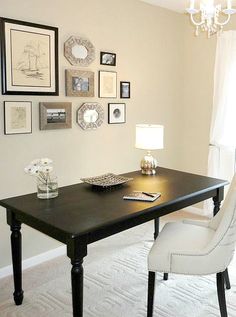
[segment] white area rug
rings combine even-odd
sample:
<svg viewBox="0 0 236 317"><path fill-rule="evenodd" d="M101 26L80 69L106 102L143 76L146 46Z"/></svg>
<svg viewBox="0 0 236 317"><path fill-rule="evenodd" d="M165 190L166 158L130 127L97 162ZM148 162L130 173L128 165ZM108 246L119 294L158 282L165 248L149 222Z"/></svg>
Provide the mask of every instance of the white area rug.
<svg viewBox="0 0 236 317"><path fill-rule="evenodd" d="M88 255L84 263L85 280L84 291L84 317L146 317L147 269L147 254L152 244L153 230L153 223L150 222L93 244L89 246ZM72 316L70 280L70 267L69 258L61 257L24 273L24 301L22 306L14 306L12 298L12 282L10 277L0 281L0 317L63 317ZM201 277L188 277L180 275L170 275L169 281L162 281L162 275L158 274L156 282L156 291L154 317L211 317L220 316L218 305L215 280L215 276ZM229 317L236 317L236 271L234 262L229 270L232 288L226 292Z"/></svg>

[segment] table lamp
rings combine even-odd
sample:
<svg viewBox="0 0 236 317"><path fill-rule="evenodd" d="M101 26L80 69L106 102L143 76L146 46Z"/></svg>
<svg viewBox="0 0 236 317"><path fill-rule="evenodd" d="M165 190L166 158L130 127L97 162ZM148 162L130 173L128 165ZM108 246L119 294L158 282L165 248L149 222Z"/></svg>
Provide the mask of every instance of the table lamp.
<svg viewBox="0 0 236 317"><path fill-rule="evenodd" d="M142 174L148 175L152 175L156 174L157 161L151 154L151 150L162 149L163 149L163 142L164 128L162 125L146 124L137 124L136 127L136 142L135 147L139 149L142 149L147 150L147 153L141 161L141 165Z"/></svg>

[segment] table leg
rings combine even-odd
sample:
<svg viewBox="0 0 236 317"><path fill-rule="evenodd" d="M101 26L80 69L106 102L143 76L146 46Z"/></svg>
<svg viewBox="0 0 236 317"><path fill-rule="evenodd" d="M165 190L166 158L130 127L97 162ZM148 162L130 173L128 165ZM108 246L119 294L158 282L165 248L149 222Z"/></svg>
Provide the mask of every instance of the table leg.
<svg viewBox="0 0 236 317"><path fill-rule="evenodd" d="M7 211L7 221L10 226L12 232L11 235L11 241L12 259L13 267L14 287L14 291L13 295L14 299L16 305L21 305L23 301L23 293L24 293L22 289L22 247L21 234L20 229L21 231L21 224L20 222L16 220L14 215L11 211Z"/></svg>
<svg viewBox="0 0 236 317"><path fill-rule="evenodd" d="M156 239L159 233L159 225L160 221L159 218L160 217L154 219L154 241Z"/></svg>
<svg viewBox="0 0 236 317"><path fill-rule="evenodd" d="M83 261L83 257L87 255L87 245L86 241L83 240L85 239L79 239L73 238L68 241L67 248L67 254L71 261L72 266L71 273L72 296L73 313L73 317L83 317L83 278L84 280L83 273L83 267L82 265Z"/></svg>
<svg viewBox="0 0 236 317"><path fill-rule="evenodd" d="M214 216L219 212L221 204L221 202L224 198L224 187L222 187L217 190L217 194L214 198L213 196L214 209L213 212Z"/></svg>
<svg viewBox="0 0 236 317"><path fill-rule="evenodd" d="M83 269L82 262L84 261L82 261L78 262L72 263L71 275L72 291L72 295L73 313L73 317L82 317L83 315Z"/></svg>

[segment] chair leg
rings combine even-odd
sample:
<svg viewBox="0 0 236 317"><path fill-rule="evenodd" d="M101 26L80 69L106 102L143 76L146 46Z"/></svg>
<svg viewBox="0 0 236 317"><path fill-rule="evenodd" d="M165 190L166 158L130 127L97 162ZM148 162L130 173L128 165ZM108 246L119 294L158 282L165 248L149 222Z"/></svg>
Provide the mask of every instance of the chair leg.
<svg viewBox="0 0 236 317"><path fill-rule="evenodd" d="M216 277L217 283L217 289L219 305L220 309L221 317L226 317L228 316L227 311L225 295L224 277L224 272L219 272L221 273L217 273Z"/></svg>
<svg viewBox="0 0 236 317"><path fill-rule="evenodd" d="M153 306L155 290L155 277L156 273L154 272L150 272L149 270L148 283L148 294L147 311L147 317L152 317L153 315Z"/></svg>
<svg viewBox="0 0 236 317"><path fill-rule="evenodd" d="M164 280L168 280L168 273L164 273L163 278Z"/></svg>
<svg viewBox="0 0 236 317"><path fill-rule="evenodd" d="M224 272L224 277L225 281L226 289L230 289L231 287L229 276L228 271L228 270L227 268Z"/></svg>

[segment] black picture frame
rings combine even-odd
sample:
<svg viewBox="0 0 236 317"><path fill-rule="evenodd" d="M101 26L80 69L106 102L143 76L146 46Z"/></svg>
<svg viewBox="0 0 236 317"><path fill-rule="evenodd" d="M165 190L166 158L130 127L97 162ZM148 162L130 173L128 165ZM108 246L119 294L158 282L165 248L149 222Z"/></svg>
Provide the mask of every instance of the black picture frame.
<svg viewBox="0 0 236 317"><path fill-rule="evenodd" d="M111 124L121 124L126 123L126 104L124 103L108 103L108 123ZM116 114L117 112L117 116Z"/></svg>
<svg viewBox="0 0 236 317"><path fill-rule="evenodd" d="M100 54L100 63L101 65L112 66L116 66L116 54L114 53L101 51Z"/></svg>
<svg viewBox="0 0 236 317"><path fill-rule="evenodd" d="M130 82L126 81L121 81L120 84L120 98L125 99L129 99L130 97Z"/></svg>
<svg viewBox="0 0 236 317"><path fill-rule="evenodd" d="M58 28L24 21L22 21L1 17L0 22L1 61L2 69L2 95L59 95L58 64Z"/></svg>

